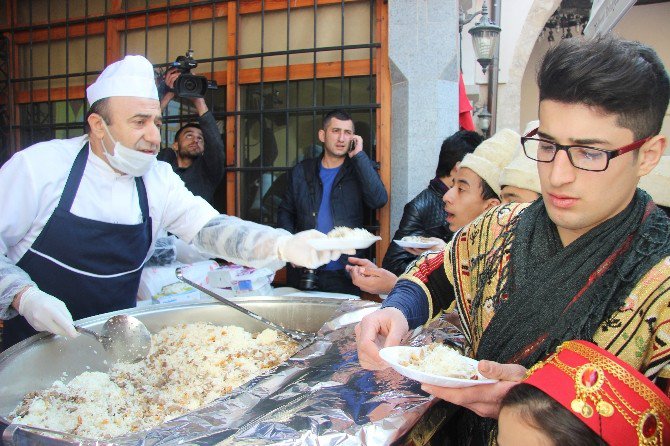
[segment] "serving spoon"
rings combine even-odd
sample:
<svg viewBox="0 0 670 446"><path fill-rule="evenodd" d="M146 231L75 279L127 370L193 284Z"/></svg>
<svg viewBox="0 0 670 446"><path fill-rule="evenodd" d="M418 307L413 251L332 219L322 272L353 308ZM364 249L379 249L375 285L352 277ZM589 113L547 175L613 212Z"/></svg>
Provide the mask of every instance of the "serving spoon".
<svg viewBox="0 0 670 446"><path fill-rule="evenodd" d="M144 324L138 319L132 316L122 314L110 317L103 326L99 334L89 329L79 326L74 327L79 332L92 336L102 344L104 349L109 353L115 362L133 363L141 360L147 357L151 350L151 337L150 333Z"/></svg>
<svg viewBox="0 0 670 446"><path fill-rule="evenodd" d="M300 343L310 342L314 340L315 336L312 334L296 330L289 329L282 326L267 319L262 316L235 303L200 285L184 277L181 266L175 269L176 277L181 281L210 296L222 303L235 309L257 320L263 324L273 329L284 333L294 340Z"/></svg>

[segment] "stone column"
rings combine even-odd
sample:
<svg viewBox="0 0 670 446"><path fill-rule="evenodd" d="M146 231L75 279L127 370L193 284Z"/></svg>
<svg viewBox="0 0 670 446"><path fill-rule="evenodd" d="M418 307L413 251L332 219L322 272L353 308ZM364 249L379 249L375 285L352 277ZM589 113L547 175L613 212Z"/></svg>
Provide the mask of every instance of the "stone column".
<svg viewBox="0 0 670 446"><path fill-rule="evenodd" d="M437 164L441 142L448 136L458 130L458 83L459 76L458 51L458 0L394 0L388 2L389 20L389 55L392 89L391 152L391 235L396 231L406 203L427 186L428 182L434 175Z"/></svg>

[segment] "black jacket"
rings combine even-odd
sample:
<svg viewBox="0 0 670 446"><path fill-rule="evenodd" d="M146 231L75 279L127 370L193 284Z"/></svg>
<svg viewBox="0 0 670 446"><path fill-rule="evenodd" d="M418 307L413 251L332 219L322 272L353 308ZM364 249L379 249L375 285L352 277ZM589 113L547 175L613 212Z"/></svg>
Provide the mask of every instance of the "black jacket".
<svg viewBox="0 0 670 446"><path fill-rule="evenodd" d="M383 207L388 201L387 193L373 163L364 152L360 152L352 158L345 157L345 161L336 176L332 187L330 203L334 225L358 228L363 227L364 213L364 205L374 210ZM319 169L323 155L321 157L307 159L298 164L289 172L287 188L278 210L277 226L293 233L316 228L317 217L323 193L323 186L319 176Z"/></svg>
<svg viewBox="0 0 670 446"><path fill-rule="evenodd" d="M399 240L406 236L415 235L413 236L436 237L448 242L453 235L445 221L446 213L442 199L443 193L431 184L421 192L406 205L398 228L392 240ZM417 258L392 241L383 260L382 267L398 275L404 273L406 267Z"/></svg>
<svg viewBox="0 0 670 446"><path fill-rule="evenodd" d="M158 159L169 163L175 172L182 180L189 191L211 203L216 189L223 178L225 167L225 151L223 142L214 117L210 111L197 118L202 131L204 143L204 151L202 155L195 159L189 168L180 168L174 151L171 147L163 150L158 154Z"/></svg>

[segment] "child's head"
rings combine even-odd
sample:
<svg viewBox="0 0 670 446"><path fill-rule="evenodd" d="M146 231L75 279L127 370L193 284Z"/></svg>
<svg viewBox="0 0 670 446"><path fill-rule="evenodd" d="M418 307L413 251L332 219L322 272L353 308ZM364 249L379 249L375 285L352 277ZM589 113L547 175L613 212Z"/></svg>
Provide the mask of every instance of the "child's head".
<svg viewBox="0 0 670 446"><path fill-rule="evenodd" d="M670 437L670 399L642 374L617 357L595 345L584 341L568 341L559 347L556 353L530 369L524 382L512 388L503 400L499 419L498 442L500 446L515 445L610 445L666 445Z"/></svg>
<svg viewBox="0 0 670 446"><path fill-rule="evenodd" d="M608 445L601 438L567 409L539 389L529 384L521 383L510 390L503 401L503 407L499 415L498 446L516 445L555 446L565 445L580 446L604 446Z"/></svg>
<svg viewBox="0 0 670 446"><path fill-rule="evenodd" d="M481 143L473 152L465 155L454 178L454 186L444 195L443 200L447 216L446 220L450 230L455 232L472 221L485 211L500 204L500 191L499 178L502 170L513 158L514 154L521 145L519 134L509 129L502 129L490 138Z"/></svg>

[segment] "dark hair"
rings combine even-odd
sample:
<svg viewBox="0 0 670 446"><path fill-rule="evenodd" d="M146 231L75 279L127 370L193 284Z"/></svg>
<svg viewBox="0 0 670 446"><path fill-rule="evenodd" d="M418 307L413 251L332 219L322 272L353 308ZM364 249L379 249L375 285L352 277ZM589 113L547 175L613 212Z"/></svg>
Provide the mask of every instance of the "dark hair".
<svg viewBox="0 0 670 446"><path fill-rule="evenodd" d="M501 408L516 409L521 417L528 425L539 429L556 445L587 446L607 446L606 442L585 424L563 406L538 388L526 383L521 383L511 388L501 402Z"/></svg>
<svg viewBox="0 0 670 446"><path fill-rule="evenodd" d="M201 126L197 123L187 123L177 131L174 138L174 142L178 142L179 137L180 135L185 129L190 128L196 128L202 131Z"/></svg>
<svg viewBox="0 0 670 446"><path fill-rule="evenodd" d="M322 130L326 130L330 122L334 118L343 121L352 121L352 127L353 125L353 120L351 116L345 111L340 109L336 109L331 111L327 113L323 119L322 124Z"/></svg>
<svg viewBox="0 0 670 446"><path fill-rule="evenodd" d="M440 178L448 175L457 163L460 162L467 153L472 153L474 150L483 140L482 136L473 131L461 130L446 138L443 142L441 146L438 163L435 176Z"/></svg>
<svg viewBox="0 0 670 446"><path fill-rule="evenodd" d="M89 133L91 129L88 123L88 117L94 113L100 115L103 119L106 124L109 125L111 124L111 119L109 109L109 98L103 98L94 102L89 109L86 115L85 124L85 133Z"/></svg>
<svg viewBox="0 0 670 446"><path fill-rule="evenodd" d="M481 195L483 200L493 199L494 198L500 200L500 197L483 178L480 177L480 180L482 191Z"/></svg>
<svg viewBox="0 0 670 446"><path fill-rule="evenodd" d="M670 82L662 62L654 50L640 43L606 35L589 40L581 38L565 39L546 53L537 76L540 101L551 100L571 104L583 104L601 109L604 113L617 115L617 125L632 130L636 140L659 134L670 96Z"/></svg>

